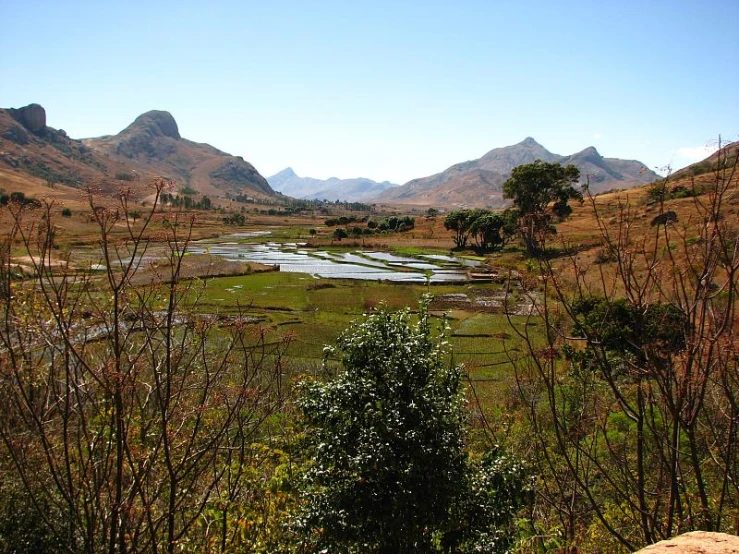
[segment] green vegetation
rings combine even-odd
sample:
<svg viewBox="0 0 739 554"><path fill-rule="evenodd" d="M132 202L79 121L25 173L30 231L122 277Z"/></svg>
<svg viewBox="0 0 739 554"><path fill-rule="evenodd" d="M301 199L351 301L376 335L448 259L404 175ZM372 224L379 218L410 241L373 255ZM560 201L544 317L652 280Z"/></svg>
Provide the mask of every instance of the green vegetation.
<svg viewBox="0 0 739 554"><path fill-rule="evenodd" d="M167 193L162 193L161 205L168 205L177 208L183 208L187 210L193 209L198 210L211 210L213 207L212 202L208 196L203 195L199 201L194 201L193 196L198 192L190 188L185 188L180 191L183 195L183 196Z"/></svg>
<svg viewBox="0 0 739 554"><path fill-rule="evenodd" d="M444 223L445 229L455 231L454 241L457 248L461 249L465 248L470 237L472 236L476 250L484 252L496 251L502 249L509 240L515 235L517 213L512 210L506 210L502 212L492 212L481 209L465 209L450 212L446 217Z"/></svg>
<svg viewBox="0 0 739 554"><path fill-rule="evenodd" d="M410 216L399 217L397 216L391 216L380 220L350 215L326 219L323 223L328 227L332 227L340 225L345 227L334 230L334 235L338 240L349 237L349 232L356 237L364 235L369 236L377 233L402 232L412 230L415 226L415 219ZM366 223L366 227L355 226L351 228L347 227L353 223Z"/></svg>
<svg viewBox="0 0 739 554"><path fill-rule="evenodd" d="M227 225L239 226L243 226L246 221L246 217L241 213L232 213L222 218L223 223Z"/></svg>
<svg viewBox="0 0 739 554"><path fill-rule="evenodd" d="M542 313L546 334L533 337L528 326L511 320L513 332L525 343L528 355L513 363L521 406L516 452L527 456L536 469L541 509L533 515L531 551L576 546L583 551L628 552L689 529L733 532L739 516L736 455L739 445L735 430L739 421L739 343L736 332L739 261L739 231L722 216L722 205L736 176L736 167L715 173L710 193L691 206L693 226L665 225L678 216L661 204L659 229L644 224L645 234L635 235L630 207L625 205L616 220L607 224L596 214L595 226L600 230L600 251L608 255L592 270L586 257L570 257L571 269L564 275L563 266L546 257L537 261L549 305ZM543 540L557 529L557 541Z"/></svg>
<svg viewBox="0 0 739 554"><path fill-rule="evenodd" d="M10 202L24 207L40 207L41 203L37 199L30 197L26 197L25 193L18 191L0 194L0 206L7 206Z"/></svg>
<svg viewBox="0 0 739 554"><path fill-rule="evenodd" d="M16 498L24 517L4 509L0 514L0 545L6 552L23 546L7 542L32 535L38 538L33 548L85 553L140 551L174 552L185 541L197 552L211 548L207 535L197 531L205 520L216 518L220 552L258 541L265 528L260 520L254 531L233 536L249 496L261 490L258 484L274 467L256 476L264 452L272 452L267 424L283 405L281 357L287 342L266 331L256 333L238 313L223 324L197 312L197 281L183 281L180 272L187 247L188 223L174 217L156 231L165 234L168 249L165 282L139 289L129 284L140 269L147 228L156 225L156 208L162 189L158 185L154 204L137 226L117 225L127 219L128 198L123 193L118 209L92 209L103 257L111 271L57 273L50 261L55 237L52 206L46 205L41 214L23 204L9 204L13 227L0 245L0 275L10 275L12 238L16 237L32 257L33 270L39 279L16 283L2 279L2 299L0 403L4 406L0 420L0 471L3 499ZM123 248L109 233L116 228L126 229L129 248Z"/></svg>
<svg viewBox="0 0 739 554"><path fill-rule="evenodd" d="M89 214L75 209L74 223L50 204L30 200L22 192L0 196L3 220L12 223L0 240L0 552L627 552L685 530L735 531L739 519L739 231L733 214L736 178L727 170L702 183L695 203L664 196L646 206L589 198L592 208L559 227L567 238L583 243L562 256L543 243L559 219L571 213L567 188L539 204L523 204L506 213L460 210L446 216L459 245L478 250L492 281L429 286L318 278L235 263L238 273L212 271L212 256L189 256L191 234L198 219L185 211L185 200L163 194L163 182L146 207L125 195L112 202L91 197ZM269 236L234 238L237 242L294 241L301 236L325 249L336 230L357 240L387 227L371 246L403 254L449 254L449 236L439 243L389 231L402 227L403 216L351 213L342 203L285 204L252 217L271 226ZM532 164L517 180L562 183L575 177L568 169ZM536 256L525 257L522 246L502 247L516 233L527 241L522 222L543 220L547 225L531 225ZM76 223L95 227L94 249L90 237L76 236ZM205 231L231 232L211 213ZM310 215L283 222L289 209L312 209ZM418 228L429 234L443 222L422 218ZM328 231L318 226L326 218L344 221ZM329 251L347 251L346 241L328 246ZM412 312L426 292L434 296Z"/></svg>
<svg viewBox="0 0 739 554"><path fill-rule="evenodd" d="M391 313L381 309L343 333L331 355L338 355L344 370L331 381L304 383L299 403L310 439L312 461L306 474L305 505L299 517L299 529L312 551L373 552L460 552L503 551L511 540L513 515L523 500L524 481L521 467L497 449L485 453L480 461L470 462L464 452L464 414L461 390L461 367L447 365L439 340L432 338L427 307L422 304L416 325L411 324L409 311Z"/></svg>
<svg viewBox="0 0 739 554"><path fill-rule="evenodd" d="M513 169L511 176L503 185L504 197L512 200L517 211L518 223L518 231L525 244L529 255L536 255L544 251L546 236L557 233L552 222L565 220L573 212L568 202L572 199L583 201L583 195L572 186L578 182L580 171L573 165L562 166L557 163L546 163L538 160L532 163L519 166Z"/></svg>

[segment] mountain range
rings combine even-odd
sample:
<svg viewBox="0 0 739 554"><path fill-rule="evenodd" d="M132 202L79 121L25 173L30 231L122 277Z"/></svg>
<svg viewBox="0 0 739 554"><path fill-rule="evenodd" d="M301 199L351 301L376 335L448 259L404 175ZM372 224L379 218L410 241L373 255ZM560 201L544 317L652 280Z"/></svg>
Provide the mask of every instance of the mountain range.
<svg viewBox="0 0 739 554"><path fill-rule="evenodd" d="M502 186L516 166L539 160L550 163L573 164L581 171L581 183L589 182L591 192L599 192L616 188L627 188L651 182L660 177L639 161L603 158L593 146L568 157L550 152L529 136L520 143L506 147L493 149L478 159L456 164L442 172L426 177L412 180L399 187L388 190L372 200L379 203L458 207L472 207L477 206L500 207L506 203L502 195Z"/></svg>
<svg viewBox="0 0 739 554"><path fill-rule="evenodd" d="M93 186L105 192L114 192L120 188L122 181L135 180L146 182L152 178L163 177L174 179L180 188L185 187L214 198L242 195L258 198L270 198L276 195L262 175L249 163L239 156L232 156L209 145L195 142L181 137L175 119L167 111L150 111L143 114L118 134L79 140L69 138L64 131L46 126L46 111L37 103L18 109L0 109L0 162L4 161L13 170L43 179L50 183L59 183L78 188Z"/></svg>
<svg viewBox="0 0 739 554"><path fill-rule="evenodd" d="M299 176L289 167L266 179L273 189L287 195L295 198L357 202L369 200L398 185L385 181L380 183L364 178L346 179L332 178L325 180Z"/></svg>
<svg viewBox="0 0 739 554"><path fill-rule="evenodd" d="M116 192L126 180L146 181L159 176L175 179L180 188L186 187L213 199L245 196L257 199L277 199L277 191L292 197L451 208L480 206L497 207L507 204L502 195L502 186L514 167L537 160L575 165L581 170L582 182L588 181L593 193L616 188L626 188L651 182L659 177L639 161L603 158L593 146L568 156L551 153L530 137L515 145L494 149L478 159L455 164L443 172L410 181L401 186L361 178L324 180L300 177L289 167L266 180L250 163L207 144L195 142L182 137L175 119L166 111L150 111L141 115L118 134L79 140L70 138L65 132L46 125L46 113L42 105L33 104L20 108L0 109L0 175L10 172L14 181L26 174L51 184L59 183L78 188L92 186L110 193Z"/></svg>

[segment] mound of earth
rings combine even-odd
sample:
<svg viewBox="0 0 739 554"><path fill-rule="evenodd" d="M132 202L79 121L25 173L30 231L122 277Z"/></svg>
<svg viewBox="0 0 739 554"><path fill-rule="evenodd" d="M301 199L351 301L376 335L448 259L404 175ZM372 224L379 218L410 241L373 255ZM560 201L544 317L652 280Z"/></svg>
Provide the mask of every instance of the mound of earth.
<svg viewBox="0 0 739 554"><path fill-rule="evenodd" d="M695 531L664 540L639 550L634 554L739 554L739 537L723 533Z"/></svg>

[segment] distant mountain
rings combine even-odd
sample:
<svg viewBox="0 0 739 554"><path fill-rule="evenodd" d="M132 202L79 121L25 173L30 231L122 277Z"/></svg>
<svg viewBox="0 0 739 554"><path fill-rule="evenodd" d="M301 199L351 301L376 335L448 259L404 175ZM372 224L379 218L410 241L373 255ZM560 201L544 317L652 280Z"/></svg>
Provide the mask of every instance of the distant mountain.
<svg viewBox="0 0 739 554"><path fill-rule="evenodd" d="M365 201L373 198L387 190L398 186L386 181L379 183L366 178L346 179L331 178L326 180L315 179L308 177L300 177L289 167L266 179L273 189L293 198L350 201Z"/></svg>
<svg viewBox="0 0 739 554"><path fill-rule="evenodd" d="M129 165L138 172L163 176L174 179L179 183L201 193L217 197L242 194L264 197L274 195L274 191L254 167L239 156L232 156L207 144L193 142L180 136L177 123L168 111L149 111L137 117L135 121L117 135L84 139L83 143L91 149L119 162Z"/></svg>
<svg viewBox="0 0 739 554"><path fill-rule="evenodd" d="M478 159L457 164L438 174L413 180L399 187L387 191L375 198L375 202L456 207L471 206L482 206L499 207L506 203L502 196L502 186L516 166L532 162L538 159L550 163L572 164L580 168L582 184L589 178L591 192L598 192L614 188L626 188L648 183L659 177L639 161L603 158L593 146L570 156L557 155L551 152L529 137L516 145L494 149Z"/></svg>

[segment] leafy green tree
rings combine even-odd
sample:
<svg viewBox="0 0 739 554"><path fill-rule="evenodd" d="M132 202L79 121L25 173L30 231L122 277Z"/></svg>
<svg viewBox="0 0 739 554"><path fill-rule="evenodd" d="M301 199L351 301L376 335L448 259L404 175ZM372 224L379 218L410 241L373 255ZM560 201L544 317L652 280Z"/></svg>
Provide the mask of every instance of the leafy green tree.
<svg viewBox="0 0 739 554"><path fill-rule="evenodd" d="M572 199L583 201L583 194L574 187L580 177L580 171L573 165L563 166L557 163L548 163L537 160L533 163L521 165L513 169L511 176L503 185L504 197L512 200L519 212L519 232L524 241L529 255L536 255L543 250L546 236L557 233L552 222L565 220L573 212L568 202Z"/></svg>
<svg viewBox="0 0 739 554"><path fill-rule="evenodd" d="M344 238L346 238L349 236L346 230L342 228L336 228L333 234L333 238L340 241Z"/></svg>
<svg viewBox="0 0 739 554"><path fill-rule="evenodd" d="M339 339L337 349L328 349L328 355L338 355L345 371L327 383L312 382L303 384L300 405L312 446L312 464L306 475L305 508L298 523L312 551L390 553L492 551L479 546L494 544L496 552L505 543L512 514L520 501L523 485L520 468L495 450L478 462L470 463L464 448L465 411L461 387L462 368L446 364L442 344L432 337L426 303L422 303L417 323L413 324L408 309L393 314L381 309L346 331Z"/></svg>
<svg viewBox="0 0 739 554"><path fill-rule="evenodd" d="M486 212L473 219L469 229L470 234L474 237L477 247L483 250L497 250L502 248L509 236L506 226L506 220L503 214L490 212Z"/></svg>
<svg viewBox="0 0 739 554"><path fill-rule="evenodd" d="M223 222L228 225L241 226L245 225L246 217L241 213L233 213L223 217Z"/></svg>
<svg viewBox="0 0 739 554"><path fill-rule="evenodd" d="M456 210L447 214L444 223L445 229L454 231L455 235L454 240L456 247L460 249L466 246L470 231L470 226L472 222L470 218L471 212L470 210Z"/></svg>

